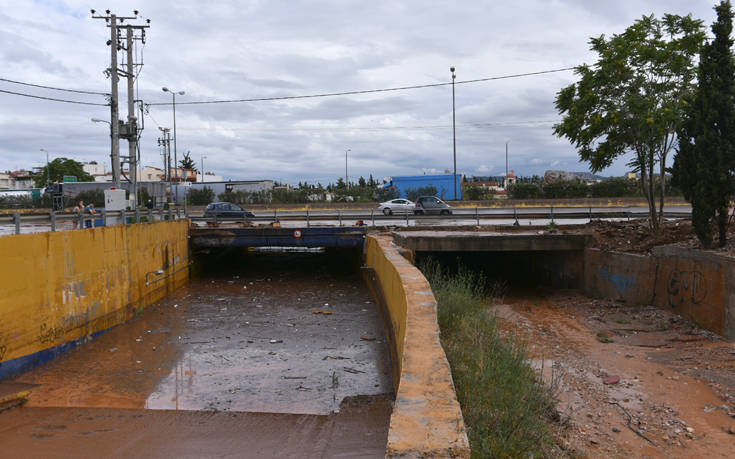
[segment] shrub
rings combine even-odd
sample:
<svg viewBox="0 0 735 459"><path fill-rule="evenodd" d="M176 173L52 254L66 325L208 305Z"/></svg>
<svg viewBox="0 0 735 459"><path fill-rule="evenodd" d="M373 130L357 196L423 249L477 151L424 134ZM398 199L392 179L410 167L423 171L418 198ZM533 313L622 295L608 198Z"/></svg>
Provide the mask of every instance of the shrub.
<svg viewBox="0 0 735 459"><path fill-rule="evenodd" d="M542 191L539 185L535 183L518 183L513 185L508 186L508 196L513 199L536 199L542 197Z"/></svg>
<svg viewBox="0 0 735 459"><path fill-rule="evenodd" d="M187 199L190 204L195 205L205 205L211 203L214 199L215 195L213 190L206 186L201 189L190 189L188 193Z"/></svg>

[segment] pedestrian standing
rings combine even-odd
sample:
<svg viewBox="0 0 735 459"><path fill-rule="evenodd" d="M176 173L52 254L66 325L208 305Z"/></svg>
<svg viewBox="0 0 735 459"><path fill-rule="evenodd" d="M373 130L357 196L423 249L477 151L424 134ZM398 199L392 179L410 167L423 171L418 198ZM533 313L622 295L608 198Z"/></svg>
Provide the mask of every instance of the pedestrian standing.
<svg viewBox="0 0 735 459"><path fill-rule="evenodd" d="M73 219L73 229L76 229L81 227L81 222L82 214L84 213L85 209L84 202L80 200L77 206L73 209L74 214Z"/></svg>
<svg viewBox="0 0 735 459"><path fill-rule="evenodd" d="M87 205L85 209L87 213L88 213L92 216L86 223L86 227L89 228L93 227L94 218L94 214L96 214L94 203L89 203L91 204Z"/></svg>

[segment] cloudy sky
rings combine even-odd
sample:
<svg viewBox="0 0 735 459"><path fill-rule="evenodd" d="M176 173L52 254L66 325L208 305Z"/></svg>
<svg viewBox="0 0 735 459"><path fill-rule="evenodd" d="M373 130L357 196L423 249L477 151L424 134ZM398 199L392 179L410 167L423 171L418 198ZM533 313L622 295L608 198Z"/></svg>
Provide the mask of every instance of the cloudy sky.
<svg viewBox="0 0 735 459"><path fill-rule="evenodd" d="M369 94L293 100L181 106L180 102L291 96L451 82L450 66L455 66L458 81L558 69L594 61L587 42L592 35L619 33L643 14L690 13L710 24L714 18L713 1L697 0L542 0L438 2L433 1L271 0L201 2L193 0L90 3L76 0L0 0L0 78L58 87L109 92L110 84L103 72L109 65L108 30L102 20L90 18L90 7L130 16L134 8L151 21L145 46L137 48L145 63L137 81L138 97L151 104L171 102L170 94L161 91L162 85L186 93L177 98L178 157L188 150L197 162L205 155L204 168L228 179L274 179L292 183L305 180L326 183L344 176L346 149L350 177L374 175L378 177L439 172L452 168L452 86ZM576 80L570 72L456 85L457 171L474 175L500 175L505 173L505 143L509 141L510 169L521 175L542 174L546 169L587 170L567 141L553 137L551 125L558 119L553 103L556 91ZM0 170L43 166L46 153L109 164L109 128L105 123L91 123L90 118L110 119L109 107L60 103L0 93ZM151 106L141 141L142 164L162 167L158 127L173 127L171 106ZM105 104L102 96L58 92L0 81L0 90ZM619 161L603 175L623 175L626 161ZM125 83L121 84L120 97L125 98ZM125 104L121 104L121 116L127 116Z"/></svg>

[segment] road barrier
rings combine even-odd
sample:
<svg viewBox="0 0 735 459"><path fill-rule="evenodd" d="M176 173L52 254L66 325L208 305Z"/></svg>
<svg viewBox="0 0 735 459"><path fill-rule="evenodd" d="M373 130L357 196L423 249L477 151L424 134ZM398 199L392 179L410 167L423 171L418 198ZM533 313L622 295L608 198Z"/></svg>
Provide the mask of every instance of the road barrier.
<svg viewBox="0 0 735 459"><path fill-rule="evenodd" d="M335 226L352 225L358 220L369 226L392 225L401 222L408 226L411 221L431 223L438 225L461 220L469 220L479 226L483 220L513 220L516 225L526 220L549 220L554 223L559 220L630 219L648 218L648 210L628 210L616 208L599 208L561 207L549 206L544 207L505 208L501 209L485 207L455 209L454 213L447 215L419 215L411 213L386 215L381 212L352 210L346 212L339 210L314 212L310 210L284 213L276 211L257 214L253 217L205 217L201 214L191 216L186 209L180 207L165 209L125 211L106 211L102 209L93 215L83 214L79 223L80 228L158 221L177 220L183 218L189 218L194 222L218 225L224 223L274 223L284 221L304 221L308 229L316 222L322 226L327 222L336 222ZM23 226L42 226L53 231L60 230L62 225L74 221L77 216L71 213L57 213L52 211L44 214L20 214L0 215L0 227L14 228L13 232L20 235ZM664 218L690 218L692 213L688 210L664 210Z"/></svg>

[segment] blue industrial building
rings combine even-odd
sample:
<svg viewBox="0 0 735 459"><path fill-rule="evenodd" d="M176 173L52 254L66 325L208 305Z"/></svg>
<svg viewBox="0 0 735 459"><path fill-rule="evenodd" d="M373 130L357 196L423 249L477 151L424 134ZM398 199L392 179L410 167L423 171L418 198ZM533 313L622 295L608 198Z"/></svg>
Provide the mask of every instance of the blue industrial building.
<svg viewBox="0 0 735 459"><path fill-rule="evenodd" d="M434 186L437 190L436 196L444 200L462 200L461 174L457 174L456 179L456 188L457 196L455 197L455 188L453 184L453 180L454 174L442 174L440 175L394 176L383 186L394 186L400 193L400 197L406 198L406 190Z"/></svg>

